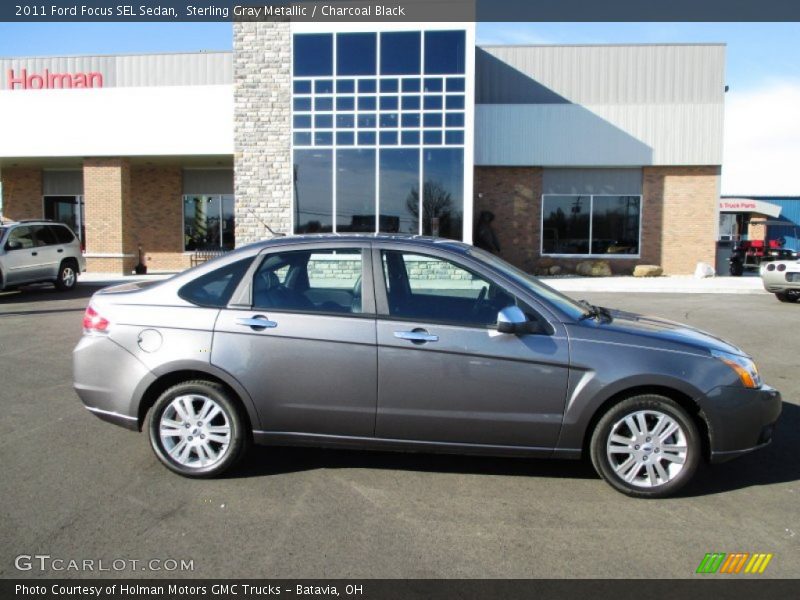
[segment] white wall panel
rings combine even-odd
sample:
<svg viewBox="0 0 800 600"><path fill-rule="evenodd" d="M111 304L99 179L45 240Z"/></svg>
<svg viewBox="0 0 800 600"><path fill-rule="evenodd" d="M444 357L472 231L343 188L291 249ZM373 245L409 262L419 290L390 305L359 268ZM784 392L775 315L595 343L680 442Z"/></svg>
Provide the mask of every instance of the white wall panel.
<svg viewBox="0 0 800 600"><path fill-rule="evenodd" d="M39 157L233 154L233 85L194 85L169 87L129 87L94 89L0 91L0 157Z"/></svg>

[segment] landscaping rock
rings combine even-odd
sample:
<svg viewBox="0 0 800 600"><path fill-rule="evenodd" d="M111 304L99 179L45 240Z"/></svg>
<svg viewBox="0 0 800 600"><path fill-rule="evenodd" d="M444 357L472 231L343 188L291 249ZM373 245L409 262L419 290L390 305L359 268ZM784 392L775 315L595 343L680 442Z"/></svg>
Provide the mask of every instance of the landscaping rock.
<svg viewBox="0 0 800 600"><path fill-rule="evenodd" d="M549 268L549 275L555 276L561 274L563 268L557 265L554 265Z"/></svg>
<svg viewBox="0 0 800 600"><path fill-rule="evenodd" d="M613 275L609 264L607 261L597 260L599 261L584 261L579 263L576 267L576 273L579 275L593 277L604 277Z"/></svg>
<svg viewBox="0 0 800 600"><path fill-rule="evenodd" d="M638 265L634 268L633 275L635 277L658 277L663 275L663 267L656 265Z"/></svg>

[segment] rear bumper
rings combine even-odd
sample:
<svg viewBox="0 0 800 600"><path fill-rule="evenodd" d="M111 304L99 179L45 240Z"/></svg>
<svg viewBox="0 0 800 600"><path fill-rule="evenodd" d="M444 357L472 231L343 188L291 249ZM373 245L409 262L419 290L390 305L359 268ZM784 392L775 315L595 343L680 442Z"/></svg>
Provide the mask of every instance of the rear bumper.
<svg viewBox="0 0 800 600"><path fill-rule="evenodd" d="M136 391L143 383L146 387L155 380L155 376L134 356L106 336L100 335L84 335L73 352L73 387L87 409L99 418L132 430L139 430L139 399Z"/></svg>
<svg viewBox="0 0 800 600"><path fill-rule="evenodd" d="M724 462L766 446L770 443L776 422L782 410L782 399L778 391L768 386L763 386L758 389L749 389L737 386L721 386L711 391L700 403L709 428L710 440L710 462Z"/></svg>

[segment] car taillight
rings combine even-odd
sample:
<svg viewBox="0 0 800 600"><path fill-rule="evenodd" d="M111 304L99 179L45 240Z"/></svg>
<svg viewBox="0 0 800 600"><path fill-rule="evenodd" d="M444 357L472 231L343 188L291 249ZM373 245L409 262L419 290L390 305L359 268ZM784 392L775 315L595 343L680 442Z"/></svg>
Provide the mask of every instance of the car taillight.
<svg viewBox="0 0 800 600"><path fill-rule="evenodd" d="M766 270L769 271L774 271L775 269L775 265L773 264L769 264L766 266Z"/></svg>
<svg viewBox="0 0 800 600"><path fill-rule="evenodd" d="M85 332L106 332L110 324L108 320L103 317L90 305L86 309L83 320L83 328Z"/></svg>
<svg viewBox="0 0 800 600"><path fill-rule="evenodd" d="M785 271L786 269L786 265L784 264L780 264L777 266L777 270L780 272Z"/></svg>

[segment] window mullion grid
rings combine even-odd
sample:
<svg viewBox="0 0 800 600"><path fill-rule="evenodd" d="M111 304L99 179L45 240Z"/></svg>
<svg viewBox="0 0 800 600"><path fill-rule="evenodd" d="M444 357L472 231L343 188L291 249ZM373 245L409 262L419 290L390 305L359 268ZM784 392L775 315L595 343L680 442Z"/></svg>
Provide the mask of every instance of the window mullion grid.
<svg viewBox="0 0 800 600"><path fill-rule="evenodd" d="M423 172L424 154L424 90L425 62L424 44L425 42L425 31L420 33L420 129L420 144L418 156L419 162L419 196L418 201L419 205L418 210L418 231L419 235L423 235L423 221L424 215L423 211L424 193L424 176Z"/></svg>
<svg viewBox="0 0 800 600"><path fill-rule="evenodd" d="M377 234L380 230L380 174L379 169L380 165L379 161L380 147L378 136L378 116L376 116L376 138L374 162L375 164L375 196L374 200L375 212L375 233ZM375 69L378 78L382 75L380 62L381 54L381 35L379 31L376 35L376 46ZM378 112L380 109L380 98L378 96L376 100ZM376 80L376 85L380 84ZM400 102L398 96L398 103Z"/></svg>

